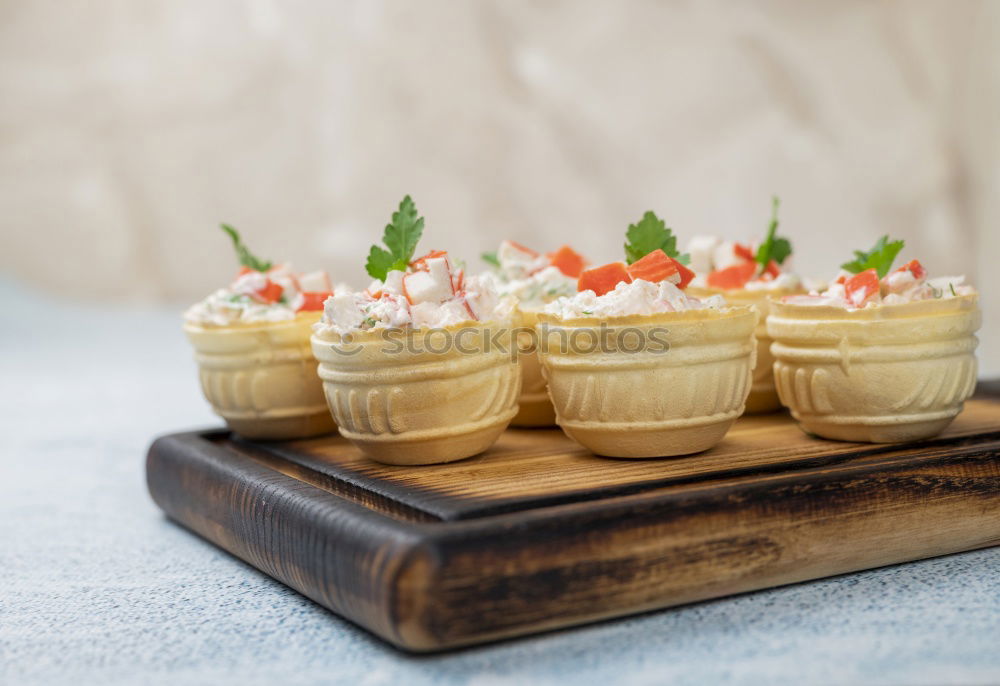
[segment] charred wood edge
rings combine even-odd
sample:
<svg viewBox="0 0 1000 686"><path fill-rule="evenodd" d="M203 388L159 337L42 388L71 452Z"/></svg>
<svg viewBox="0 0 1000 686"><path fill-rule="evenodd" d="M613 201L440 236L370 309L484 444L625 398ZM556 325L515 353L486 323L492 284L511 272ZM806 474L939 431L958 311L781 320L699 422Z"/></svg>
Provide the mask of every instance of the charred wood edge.
<svg viewBox="0 0 1000 686"><path fill-rule="evenodd" d="M417 507L393 496L393 489L381 487L381 482L376 479L355 479L350 472L345 470L343 474L325 469L316 469L307 462L295 459L293 450L284 450L272 444L249 441L223 431L216 439L219 445L237 454L242 455L266 467L372 509L382 512L403 520L419 522L443 521L443 517L439 516L429 509Z"/></svg>
<svg viewBox="0 0 1000 686"><path fill-rule="evenodd" d="M677 600L662 597L644 605L635 602L591 607L580 599L592 596L593 587L604 589L601 597L650 589L690 566L714 569L684 590L700 600L1000 544L1000 440L922 456L900 454L876 457L861 463L824 467L757 479L705 484L577 506L569 506L438 525L426 548L436 565L426 581L428 598L438 601L422 608L427 631L439 645L451 647L625 615L677 604ZM849 562L830 560L822 573L804 571L824 557L803 558L803 549L783 531L821 531L834 559L838 548L870 550ZM932 533L944 512L953 512L947 543L929 543L923 533ZM727 570L730 565L758 567L735 588L724 589ZM477 613L472 600L508 609L489 620ZM885 544L909 534L921 543L880 551ZM775 572L782 564L796 576L774 582ZM737 522L736 529L712 527L719 519ZM782 549L789 543L794 566L789 568ZM888 533L880 523L894 520L896 528ZM637 536L644 542L638 553L632 546ZM475 574L469 570L469 560L475 560Z"/></svg>
<svg viewBox="0 0 1000 686"><path fill-rule="evenodd" d="M240 450L279 471L304 475L306 469L311 475L308 479L312 484L352 499L370 501L378 508L406 519L418 521L455 521L480 518L580 502L595 501L657 490L667 486L690 484L744 476L778 474L820 466L830 466L872 456L905 450L916 453L944 446L959 447L1000 439L1000 427L998 430L970 436L935 438L903 444L875 444L840 453L812 456L766 465L746 465L686 476L673 476L621 484L587 488L550 495L514 496L507 498L464 498L456 507L455 498L410 484L383 480L297 453L294 447L278 443L258 443L234 437L233 442Z"/></svg>
<svg viewBox="0 0 1000 686"><path fill-rule="evenodd" d="M640 526L652 518L662 522L696 508L699 512L746 505L749 499L763 502L780 496L782 489L828 491L874 478L891 488L892 473L921 467L954 466L973 461L996 460L1000 443L960 446L956 452L922 456L909 453L865 460L862 465L819 465L754 481L683 487L678 492L612 497L581 507L571 504L466 521L426 523L403 521L245 459L197 432L160 438L151 446L147 460L147 482L153 499L169 516L271 576L392 643L408 649L427 650L442 646L413 618L421 614L414 601L443 579L448 559L457 549L503 547L516 537L523 544L623 526ZM995 479L962 484L961 495L993 499L1000 493L1000 483ZM895 487L913 487L915 477L901 474ZM982 545L996 544L1000 532L983 532L990 540ZM930 479L928 488L940 483Z"/></svg>
<svg viewBox="0 0 1000 686"><path fill-rule="evenodd" d="M154 502L171 518L211 542L318 603L398 646L406 645L391 616L394 579L428 535L422 524L399 520L293 478L233 452L197 431L160 437L149 448L146 463L147 488Z"/></svg>

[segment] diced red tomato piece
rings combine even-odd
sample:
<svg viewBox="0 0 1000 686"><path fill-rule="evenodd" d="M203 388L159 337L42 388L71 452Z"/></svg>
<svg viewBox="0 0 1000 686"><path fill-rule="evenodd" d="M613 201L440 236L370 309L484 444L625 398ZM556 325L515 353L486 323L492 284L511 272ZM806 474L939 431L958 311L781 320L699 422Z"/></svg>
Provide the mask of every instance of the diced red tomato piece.
<svg viewBox="0 0 1000 686"><path fill-rule="evenodd" d="M920 280L926 277L926 271L918 260L914 259L905 265L896 270L897 272L910 271L916 280Z"/></svg>
<svg viewBox="0 0 1000 686"><path fill-rule="evenodd" d="M768 275L773 279L778 277L781 273L780 267L774 259L770 260L765 268L764 273Z"/></svg>
<svg viewBox="0 0 1000 686"><path fill-rule="evenodd" d="M743 288L753 277L756 271L757 263L752 261L746 261L735 265L719 270L710 273L707 278L707 283L709 287L725 290L733 290Z"/></svg>
<svg viewBox="0 0 1000 686"><path fill-rule="evenodd" d="M678 261L666 255L662 249L657 249L635 262L627 268L629 274L633 279L641 279L655 283L665 280L669 280L680 288L684 289L694 277L694 273Z"/></svg>
<svg viewBox="0 0 1000 686"><path fill-rule="evenodd" d="M840 284L842 284L841 285L845 283L847 279L846 275L841 274L835 281L835 283Z"/></svg>
<svg viewBox="0 0 1000 686"><path fill-rule="evenodd" d="M431 250L431 251L411 262L409 266L413 271L426 270L426 260L434 258L447 257L447 251L435 250Z"/></svg>
<svg viewBox="0 0 1000 686"><path fill-rule="evenodd" d="M582 272L578 280L578 291L592 290L598 297L614 290L618 283L632 281L625 264L621 262L614 262L605 265L588 269Z"/></svg>
<svg viewBox="0 0 1000 686"><path fill-rule="evenodd" d="M677 262L677 267L681 278L677 285L680 289L684 290L695 277L695 272L682 263Z"/></svg>
<svg viewBox="0 0 1000 686"><path fill-rule="evenodd" d="M867 269L847 279L844 284L846 296L851 303L857 307L861 306L870 298L880 292L880 281L876 269Z"/></svg>
<svg viewBox="0 0 1000 686"><path fill-rule="evenodd" d="M263 303L272 304L279 301L284 289L278 284L268 279L264 287L262 289L255 291L255 297Z"/></svg>
<svg viewBox="0 0 1000 686"><path fill-rule="evenodd" d="M667 256L661 248L651 252L627 267L629 275L634 279L642 279L653 283L657 283L677 273L674 261Z"/></svg>
<svg viewBox="0 0 1000 686"><path fill-rule="evenodd" d="M547 254L551 265L557 268L561 272L568 277L575 278L579 278L586 265L586 261L583 256L576 252L566 244L555 251Z"/></svg>
<svg viewBox="0 0 1000 686"><path fill-rule="evenodd" d="M734 244L734 253L736 256L746 260L755 261L755 256L750 247L739 243Z"/></svg>
<svg viewBox="0 0 1000 686"><path fill-rule="evenodd" d="M301 292L302 299L296 311L320 311L324 309L324 303L327 298L334 294L331 292Z"/></svg>

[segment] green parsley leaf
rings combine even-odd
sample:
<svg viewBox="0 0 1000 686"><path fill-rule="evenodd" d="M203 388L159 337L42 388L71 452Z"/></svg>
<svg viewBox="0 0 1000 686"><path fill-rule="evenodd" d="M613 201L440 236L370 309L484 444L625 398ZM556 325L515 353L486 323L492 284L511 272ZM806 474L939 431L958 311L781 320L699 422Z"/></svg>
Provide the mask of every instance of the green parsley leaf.
<svg viewBox="0 0 1000 686"><path fill-rule="evenodd" d="M408 194L401 202L397 212L393 213L391 223L386 225L383 236L383 242L387 250L379 246L372 246L366 264L366 271L374 278L384 280L388 272L394 270L405 271L413 257L417 243L421 237L424 226L424 219L418 216L417 208Z"/></svg>
<svg viewBox="0 0 1000 686"><path fill-rule="evenodd" d="M792 247L790 241L785 238L776 236L776 231L779 224L777 213L781 200L776 196L772 196L772 215L766 239L758 248L755 258L761 269L765 269L772 258L777 264L781 264L792 254Z"/></svg>
<svg viewBox="0 0 1000 686"><path fill-rule="evenodd" d="M485 252L481 254L481 259L486 262L496 267L500 267L501 265L496 251L491 252Z"/></svg>
<svg viewBox="0 0 1000 686"><path fill-rule="evenodd" d="M377 246L372 245L366 264L366 270L371 277L384 280L388 272L394 269L397 269L396 264L397 260L391 253Z"/></svg>
<svg viewBox="0 0 1000 686"><path fill-rule="evenodd" d="M260 272L265 272L271 268L273 262L262 260L254 256L244 244L238 232L232 227L226 224L220 224L220 227L231 237L238 260L241 265Z"/></svg>
<svg viewBox="0 0 1000 686"><path fill-rule="evenodd" d="M676 238L669 227L651 211L647 211L638 223L629 225L626 233L628 242L624 245L627 263L632 264L648 254L658 249L662 249L665 254L686 265L689 260L689 255L679 255L676 246Z"/></svg>
<svg viewBox="0 0 1000 686"><path fill-rule="evenodd" d="M888 235L881 236L869 252L854 250L855 260L840 265L842 269L856 274L871 268L876 269L879 277L884 278L890 271L894 260L906 243L902 240L889 241Z"/></svg>

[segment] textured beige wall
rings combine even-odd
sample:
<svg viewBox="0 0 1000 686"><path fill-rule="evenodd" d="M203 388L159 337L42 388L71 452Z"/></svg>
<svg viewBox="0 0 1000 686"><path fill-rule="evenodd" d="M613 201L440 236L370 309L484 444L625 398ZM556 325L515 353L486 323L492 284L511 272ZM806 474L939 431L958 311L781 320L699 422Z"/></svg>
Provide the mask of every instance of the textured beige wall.
<svg viewBox="0 0 1000 686"><path fill-rule="evenodd" d="M411 192L428 221L424 244L472 257L507 235L544 248L569 240L597 261L618 257L626 223L653 207L683 236L707 230L734 237L756 235L765 227L770 194L782 195L784 229L794 237L801 272L827 276L846 255L885 231L904 237L935 273L966 272L982 286L990 319L983 336L986 371L1000 373L1000 313L995 303L1000 253L1000 2L478 2L64 1L6 0L0 9L0 270L32 285L82 298L191 300L229 277L232 257L216 224L225 220L241 228L256 251L306 268L325 266L343 280L363 283L363 256L401 195Z"/></svg>

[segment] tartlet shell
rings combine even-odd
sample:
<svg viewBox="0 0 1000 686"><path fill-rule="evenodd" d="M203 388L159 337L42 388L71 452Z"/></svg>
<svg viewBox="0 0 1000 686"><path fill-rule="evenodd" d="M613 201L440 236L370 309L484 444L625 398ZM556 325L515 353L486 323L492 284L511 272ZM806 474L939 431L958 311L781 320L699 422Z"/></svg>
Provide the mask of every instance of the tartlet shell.
<svg viewBox="0 0 1000 686"><path fill-rule="evenodd" d="M511 346L511 325L507 322L470 322L440 329L375 329L351 333L349 338L331 331L317 331L312 338L312 349L319 362L319 374L331 413L337 421L341 434L374 460L393 465L420 465L456 461L482 452L494 443L516 413L520 379L516 355ZM454 336L465 330L463 345L477 336L496 334L506 349L472 345L466 353L455 348L444 350L447 335ZM394 351L396 344L384 336L406 337L407 333L413 338L413 351ZM352 355L342 354L351 348L359 351Z"/></svg>
<svg viewBox="0 0 1000 686"><path fill-rule="evenodd" d="M534 345L530 345L526 340L526 336L522 334L522 348L519 360L521 379L521 389L518 399L518 411L511 422L511 426L529 428L552 427L556 425L556 415L548 390L547 383L543 375L541 363ZM521 327L534 329L538 320L538 311L518 309Z"/></svg>
<svg viewBox="0 0 1000 686"><path fill-rule="evenodd" d="M596 454L611 457L639 458L681 455L703 451L717 444L742 412L750 386L755 350L753 334L758 315L752 307L738 306L720 310L710 309L605 318L588 317L564 318L544 313L539 315L539 336L548 338L548 345L539 352L560 427L571 437ZM653 327L666 330L667 352L573 351L559 346L568 329L596 329L603 324L616 333L633 328L651 337Z"/></svg>
<svg viewBox="0 0 1000 686"><path fill-rule="evenodd" d="M773 358L770 352L771 340L766 331L766 319L770 310L770 300L788 295L805 293L805 289L742 289L726 290L711 288L689 286L686 292L695 297L702 298L719 295L725 298L728 303L735 305L750 305L757 308L760 316L755 333L757 344L757 353L752 385L747 400L745 414L761 414L777 411L782 407L777 393L773 373Z"/></svg>
<svg viewBox="0 0 1000 686"><path fill-rule="evenodd" d="M320 312L308 312L286 321L203 326L192 322L184 322L183 330L194 348L203 393L215 412L225 420L230 429L248 438L261 439L286 439L303 438L333 432L336 427L326 407L321 384L316 372L317 364L310 347L311 326L319 319Z"/></svg>
<svg viewBox="0 0 1000 686"><path fill-rule="evenodd" d="M963 402L973 393L977 375L975 332L982 322L976 294L853 310L829 306L813 306L774 302L768 322L777 387L781 399L805 431L830 439L869 442L893 442L928 438L941 432L963 409Z"/></svg>

